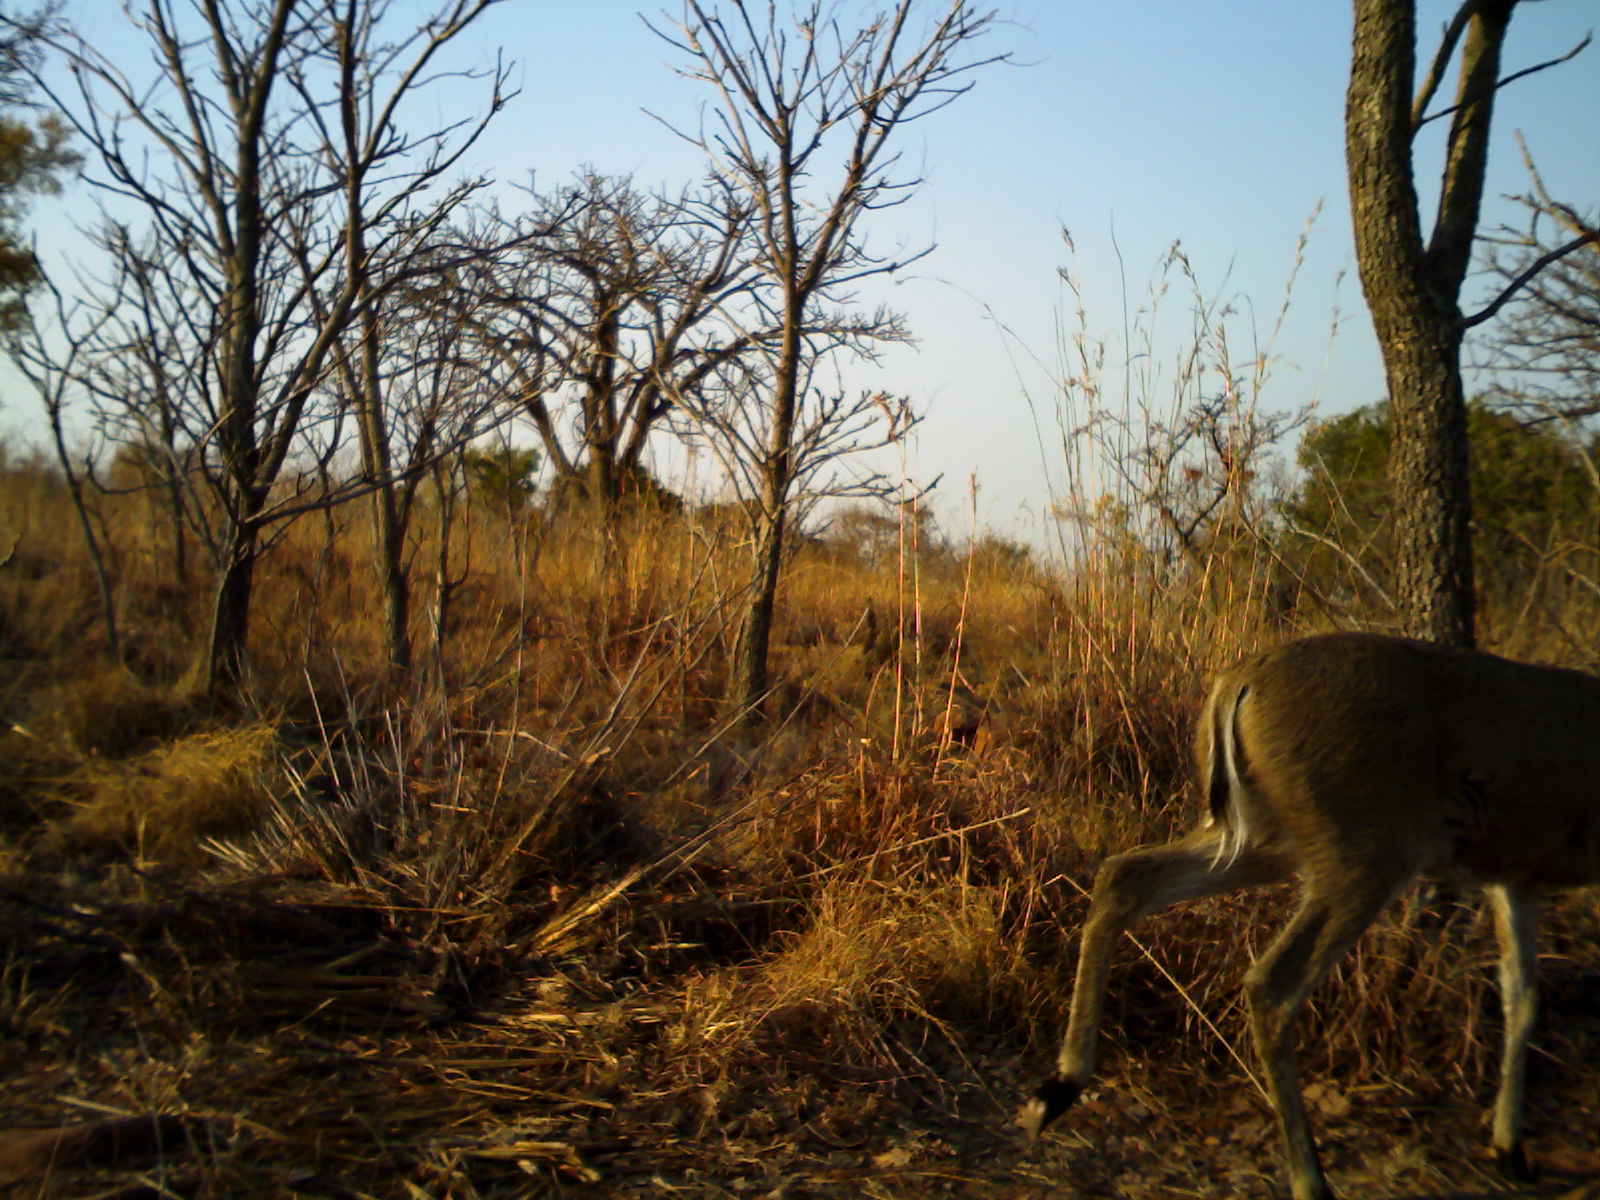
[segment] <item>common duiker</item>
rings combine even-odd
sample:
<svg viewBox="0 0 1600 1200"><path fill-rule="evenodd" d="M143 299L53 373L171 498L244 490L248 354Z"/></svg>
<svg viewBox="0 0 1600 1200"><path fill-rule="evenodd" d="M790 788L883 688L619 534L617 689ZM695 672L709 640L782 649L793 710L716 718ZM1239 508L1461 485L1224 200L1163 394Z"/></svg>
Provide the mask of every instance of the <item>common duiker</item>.
<svg viewBox="0 0 1600 1200"><path fill-rule="evenodd" d="M1301 1097L1294 1055L1294 1019L1306 996L1394 896L1421 873L1440 873L1483 884L1491 901L1499 943L1504 1043L1491 1140L1496 1157L1518 1176L1528 1173L1520 1136L1525 1056L1534 1014L1538 894L1549 888L1600 881L1600 680L1587 674L1378 635L1334 634L1295 641L1247 660L1216 679L1195 736L1199 775L1210 809L1204 825L1181 841L1113 856L1099 870L1081 945L1068 1027L1056 1068L1023 1110L1022 1125L1034 1137L1075 1100L1093 1074L1110 949L1129 923L1178 901L1295 878L1303 891L1298 911L1246 974L1245 991L1254 1044L1277 1115L1294 1200L1327 1200L1332 1194L1322 1174Z"/></svg>

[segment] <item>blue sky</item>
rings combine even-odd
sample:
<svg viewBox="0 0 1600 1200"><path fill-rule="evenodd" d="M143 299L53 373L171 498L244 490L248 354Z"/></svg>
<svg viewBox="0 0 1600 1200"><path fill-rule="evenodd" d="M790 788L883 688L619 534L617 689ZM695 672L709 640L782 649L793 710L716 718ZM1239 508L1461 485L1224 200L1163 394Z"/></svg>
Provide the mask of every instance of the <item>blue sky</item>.
<svg viewBox="0 0 1600 1200"><path fill-rule="evenodd" d="M927 181L915 201L866 225L868 240L882 248L938 242L935 253L880 294L907 314L919 344L890 352L880 368L852 371L851 381L913 395L927 414L907 461L917 477L944 474L942 511L963 510L966 479L976 472L986 524L1035 535L1050 502L1026 391L1043 416L1050 412L1060 323L1072 313L1055 270L1070 265L1084 295L1089 332L1110 340L1108 365L1115 365L1124 298L1111 232L1121 249L1130 304L1138 304L1155 263L1179 239L1204 287L1253 308L1260 333L1271 327L1307 217L1322 203L1263 404L1288 410L1315 399L1326 416L1382 395L1381 370L1355 275L1345 193L1342 120L1350 34L1349 4L1160 0L1115 4L1005 3L986 49L1013 52L1017 65L989 67L955 106L905 130L903 150ZM508 0L477 27L467 56L483 59L499 44L515 63L522 93L481 143L476 163L511 181L563 182L580 164L674 187L696 176L701 160L645 112L692 124L705 90L674 75L675 51L644 28L637 3L605 0ZM1600 46L1574 63L1514 84L1499 97L1485 224L1516 218L1498 197L1528 187L1512 134L1523 130L1554 194L1590 211L1600 202ZM1508 70L1564 52L1590 27L1598 10L1580 0L1549 0L1518 7L1507 47ZM119 51L120 4L79 0L68 15L105 27L108 51ZM1418 179L1427 221L1444 121L1424 132ZM1455 4L1423 0L1420 55L1425 62ZM61 244L55 226L75 203L33 216L46 245ZM1059 232L1065 225L1077 247L1069 262ZM1236 346L1249 338L1246 316L1236 322ZM1335 308L1343 311L1338 337L1329 343ZM1173 295L1169 311L1181 317L1187 299ZM845 18L871 7L845 2ZM428 5L399 0L396 12Z"/></svg>

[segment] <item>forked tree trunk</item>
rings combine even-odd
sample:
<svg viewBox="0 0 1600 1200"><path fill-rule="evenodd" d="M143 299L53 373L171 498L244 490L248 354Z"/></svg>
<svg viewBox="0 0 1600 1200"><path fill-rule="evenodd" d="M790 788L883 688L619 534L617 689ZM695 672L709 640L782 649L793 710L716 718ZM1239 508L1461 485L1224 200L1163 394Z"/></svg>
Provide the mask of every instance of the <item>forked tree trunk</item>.
<svg viewBox="0 0 1600 1200"><path fill-rule="evenodd" d="M1500 52L1515 0L1466 0L1450 35L1465 31L1435 228L1423 244L1411 156L1433 79L1416 98L1415 0L1355 0L1354 40L1346 116L1347 169L1356 248L1362 283L1385 364L1394 431L1390 463L1397 553L1395 589L1407 633L1446 644L1473 645L1475 612L1466 418L1460 363L1463 323L1458 304L1479 214Z"/></svg>

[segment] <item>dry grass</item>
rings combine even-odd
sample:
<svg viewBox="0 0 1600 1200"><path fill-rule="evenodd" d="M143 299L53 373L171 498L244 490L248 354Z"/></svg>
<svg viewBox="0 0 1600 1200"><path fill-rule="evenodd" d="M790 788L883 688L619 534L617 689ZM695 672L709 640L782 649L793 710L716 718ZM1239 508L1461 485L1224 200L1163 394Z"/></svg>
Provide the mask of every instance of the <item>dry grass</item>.
<svg viewBox="0 0 1600 1200"><path fill-rule="evenodd" d="M40 847L47 852L70 849L90 854L118 854L137 864L203 864L203 838L235 834L255 828L284 784L276 733L271 725L257 724L190 734L170 740L149 751L120 759L89 756L57 783L68 812L51 823Z"/></svg>
<svg viewBox="0 0 1600 1200"><path fill-rule="evenodd" d="M727 533L666 513L638 514L609 539L587 523L470 510L451 535L462 584L444 647L430 645L427 586L417 593L418 676L399 694L385 682L366 544L354 509L292 526L262 565L249 690L227 713L193 702L179 688L206 596L167 577L161 529L148 507L105 499L129 666L107 666L90 575L44 469L12 462L0 477L0 507L20 513L19 569L0 570L0 651L15 668L0 700L28 732L0 737L0 1110L12 1125L46 1126L96 1112L188 1114L187 1148L149 1171L162 1187L194 1196L331 1191L391 1195L646 1194L664 1183L699 1195L754 1188L798 1194L995 1195L1142 1167L1110 1151L1097 1163L1065 1145L1050 1171L1004 1148L1010 1107L1059 1034L1086 885L1100 856L1188 825L1188 724L1208 672L1291 629L1275 616L1270 561L1242 545L1153 587L1153 568L1122 540L1084 541L1074 571L933 552L874 565L827 545L801 550L782 596L772 719L758 731L729 726L719 702L743 569ZM1489 1088L1497 1018L1482 920L1401 913L1367 938L1314 1006L1303 1067L1364 1104L1398 1108ZM1276 894L1211 901L1156 919L1120 952L1105 1077L1146 1114L1144 1125L1092 1101L1081 1119L1107 1137L1184 1139L1194 1111L1223 1110L1242 1080L1237 978L1289 900ZM1552 1056L1576 1065L1598 1044L1585 1001L1600 938L1594 902L1577 896L1556 908L1546 975ZM1271 1155L1236 1141L1260 1116L1250 1109L1215 1143L1126 1194L1226 1194L1241 1162ZM1582 1070L1552 1063L1534 1085L1535 1126L1543 1088L1574 1111L1594 1102ZM79 1191L132 1178L126 1168L60 1172ZM439 532L423 521L414 561L431 562ZM1600 627L1574 606L1565 628ZM1425 1160L1392 1176L1428 1180Z"/></svg>

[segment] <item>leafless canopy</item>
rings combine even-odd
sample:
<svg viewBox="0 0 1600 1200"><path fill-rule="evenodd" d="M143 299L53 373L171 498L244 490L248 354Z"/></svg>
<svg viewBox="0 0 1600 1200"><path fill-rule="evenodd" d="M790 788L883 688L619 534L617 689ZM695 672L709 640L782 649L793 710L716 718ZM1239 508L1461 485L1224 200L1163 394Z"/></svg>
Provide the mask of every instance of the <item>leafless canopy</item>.
<svg viewBox="0 0 1600 1200"><path fill-rule="evenodd" d="M1600 212L1586 216L1552 197L1525 147L1524 157L1533 187L1518 199L1528 216L1524 227L1504 226L1485 238L1485 262L1492 275L1520 293L1485 340L1480 364L1496 373L1492 396L1527 421L1576 420L1600 414Z"/></svg>
<svg viewBox="0 0 1600 1200"><path fill-rule="evenodd" d="M839 7L817 0L780 14L778 4L732 3L723 8L686 0L679 16L648 23L682 57L682 75L703 85L713 99L697 127L668 126L702 152L731 204L749 212L753 225L752 262L762 282L742 311L724 310L755 352L733 364L706 396L678 398L742 492L753 521L754 571L752 608L743 630L733 691L752 712L765 692L767 644L789 510L798 489L843 453L900 437L910 422L909 405L875 394L851 396L816 371L841 350L870 357L877 345L910 337L898 315L886 309L855 310L857 284L905 269L931 251L931 245L886 256L867 248L860 223L867 214L903 203L922 182L893 144L900 129L943 108L971 89L974 72L1007 56L973 54L974 45L994 24L994 14L955 0L921 29L913 22L919 6L904 0L854 26L841 19Z"/></svg>
<svg viewBox="0 0 1600 1200"><path fill-rule="evenodd" d="M582 478L593 500L613 502L640 468L650 434L668 417L679 397L700 395L706 378L760 337L734 328L726 315L747 305L761 281L751 262L748 212L715 180L674 193L642 191L627 177L604 176L590 167L571 183L533 196L531 208L506 224L516 233L516 252L500 257L484 285L484 302L468 320L479 353L532 424L558 477ZM484 236L500 236L491 222Z"/></svg>

